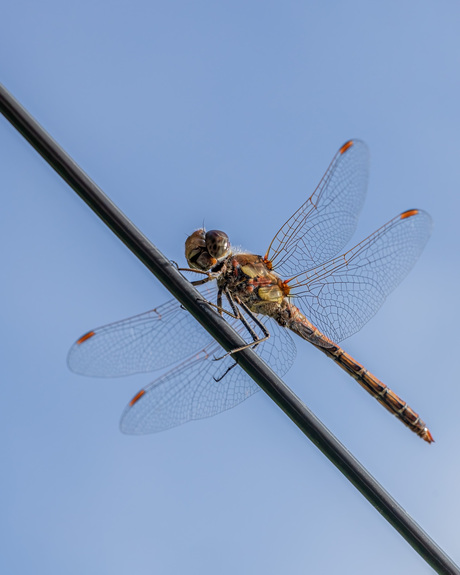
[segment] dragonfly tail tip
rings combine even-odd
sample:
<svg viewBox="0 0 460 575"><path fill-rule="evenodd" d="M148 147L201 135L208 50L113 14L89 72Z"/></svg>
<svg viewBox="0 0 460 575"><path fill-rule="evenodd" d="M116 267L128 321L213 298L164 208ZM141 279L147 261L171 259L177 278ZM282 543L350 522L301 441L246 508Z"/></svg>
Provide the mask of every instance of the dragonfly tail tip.
<svg viewBox="0 0 460 575"><path fill-rule="evenodd" d="M434 443L435 441L430 431L425 427L421 435L422 439L429 443Z"/></svg>

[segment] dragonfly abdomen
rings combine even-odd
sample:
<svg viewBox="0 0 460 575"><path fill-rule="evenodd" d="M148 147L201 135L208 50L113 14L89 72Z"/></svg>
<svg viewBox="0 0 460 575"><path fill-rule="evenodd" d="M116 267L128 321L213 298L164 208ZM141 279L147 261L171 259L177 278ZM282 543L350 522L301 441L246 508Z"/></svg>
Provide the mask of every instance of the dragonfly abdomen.
<svg viewBox="0 0 460 575"><path fill-rule="evenodd" d="M382 405L414 432L429 443L434 441L432 436L425 423L413 409L387 386L344 350L324 335L312 324L307 319L294 305L286 304L284 312L284 318L278 318L279 323L285 320L285 316L289 315L290 319L284 325L312 344L332 359L353 378Z"/></svg>
<svg viewBox="0 0 460 575"><path fill-rule="evenodd" d="M333 351L331 348L322 348L316 345L320 349L348 373L367 391L377 399L377 401L398 418L415 433L429 443L434 441L432 436L425 423L415 411L411 407L386 385L351 356L340 347Z"/></svg>

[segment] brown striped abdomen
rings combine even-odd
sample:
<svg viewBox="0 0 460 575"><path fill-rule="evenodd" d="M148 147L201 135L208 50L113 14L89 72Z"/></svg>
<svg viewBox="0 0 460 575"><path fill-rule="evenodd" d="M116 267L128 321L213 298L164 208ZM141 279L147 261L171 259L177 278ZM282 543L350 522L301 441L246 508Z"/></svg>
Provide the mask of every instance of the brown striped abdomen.
<svg viewBox="0 0 460 575"><path fill-rule="evenodd" d="M399 419L408 427L428 443L434 442L433 438L425 423L414 410L388 387L340 347L315 328L295 306L288 304L284 310L283 324L308 341L332 359L351 376L382 405ZM290 317L286 322L286 311Z"/></svg>

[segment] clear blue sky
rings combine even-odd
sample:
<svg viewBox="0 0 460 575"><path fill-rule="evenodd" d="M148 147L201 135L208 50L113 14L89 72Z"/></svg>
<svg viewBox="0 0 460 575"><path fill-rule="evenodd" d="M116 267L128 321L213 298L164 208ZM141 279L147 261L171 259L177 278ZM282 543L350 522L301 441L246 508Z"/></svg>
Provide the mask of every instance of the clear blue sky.
<svg viewBox="0 0 460 575"><path fill-rule="evenodd" d="M353 136L367 141L371 151L370 185L355 240L359 240L401 211L416 207L426 209L434 219L433 236L415 269L362 331L343 343L344 347L420 412L437 441L430 447L396 421L327 358L300 340L295 365L284 379L450 555L460 563L460 506L458 328L460 173L459 105L460 99L460 5L456 2L229 2L35 2L18 0L3 8L0 24L0 80L167 256L182 263L185 236L202 224L227 231L232 241L260 254L281 224L312 192L339 145ZM88 329L150 309L171 297L4 119L0 118L2 280L0 284L1 374L0 572L15 574L199 574L362 573L432 573L425 563L324 457L262 393L222 415L151 436L129 438L118 431L119 416L132 395L156 376L150 374L109 381L80 377L67 371L66 354L73 341Z"/></svg>

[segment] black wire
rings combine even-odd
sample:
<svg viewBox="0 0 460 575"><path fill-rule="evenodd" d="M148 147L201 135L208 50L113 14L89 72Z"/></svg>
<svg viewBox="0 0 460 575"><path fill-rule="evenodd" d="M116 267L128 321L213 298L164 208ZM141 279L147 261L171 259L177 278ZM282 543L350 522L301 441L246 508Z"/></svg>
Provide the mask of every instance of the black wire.
<svg viewBox="0 0 460 575"><path fill-rule="evenodd" d="M0 111L72 188L111 229L218 342L227 351L241 346L244 342L224 320L208 306L203 304L201 296L177 270L111 201L102 191L0 83ZM237 354L237 362L309 438L408 542L438 573L460 575L460 569L414 520L390 495L284 383L252 350L247 349Z"/></svg>

